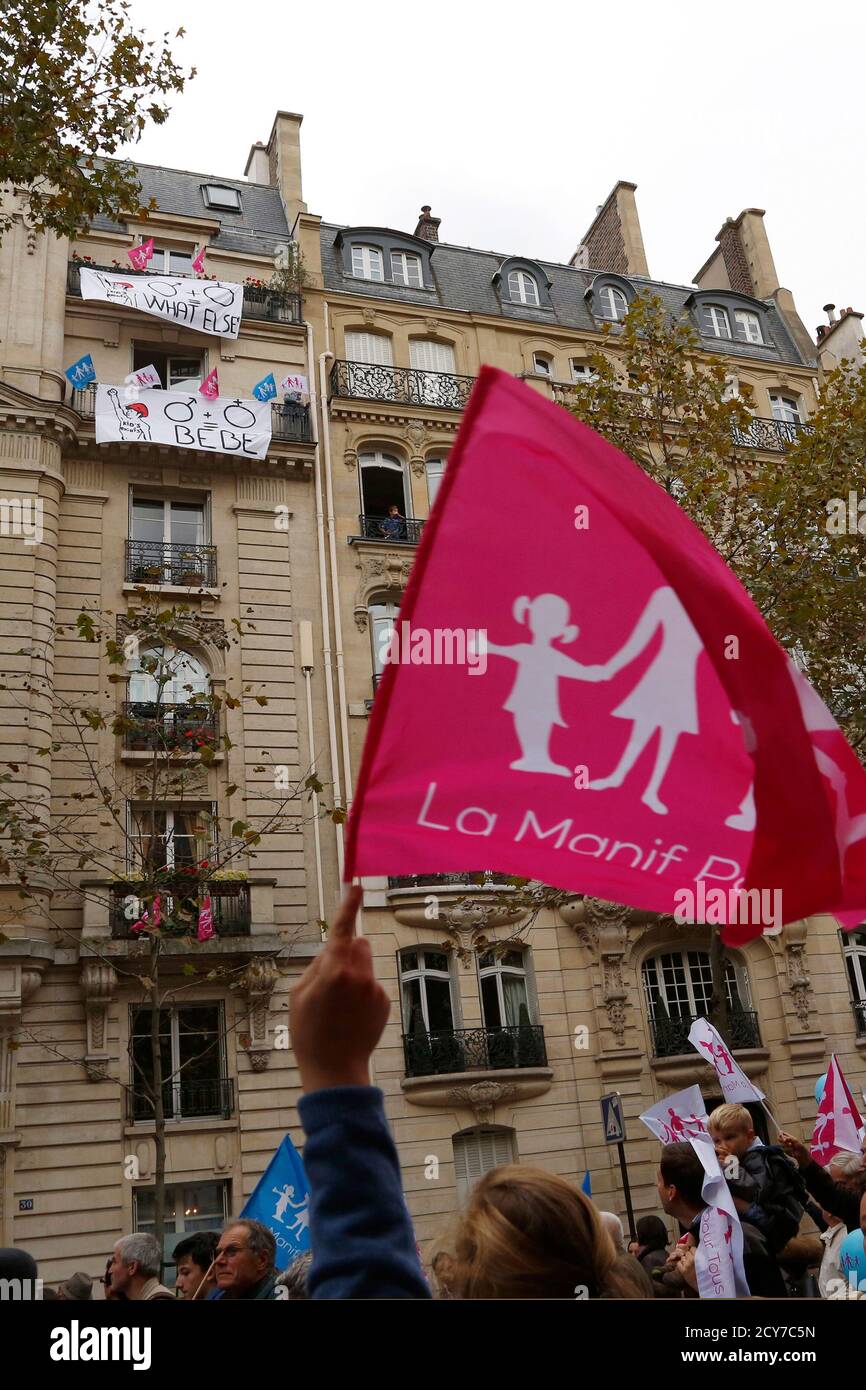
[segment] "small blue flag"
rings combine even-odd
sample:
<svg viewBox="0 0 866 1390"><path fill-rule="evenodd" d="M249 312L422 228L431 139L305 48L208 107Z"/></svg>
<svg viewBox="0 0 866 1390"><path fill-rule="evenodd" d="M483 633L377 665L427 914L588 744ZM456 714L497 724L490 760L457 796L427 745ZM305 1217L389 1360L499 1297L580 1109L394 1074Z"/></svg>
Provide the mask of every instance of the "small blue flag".
<svg viewBox="0 0 866 1390"><path fill-rule="evenodd" d="M64 371L73 388L80 389L95 381L97 377L91 354L86 354Z"/></svg>
<svg viewBox="0 0 866 1390"><path fill-rule="evenodd" d="M277 395L277 390L275 380L273 373L268 373L253 389L252 395L259 400L265 402L273 398Z"/></svg>
<svg viewBox="0 0 866 1390"><path fill-rule="evenodd" d="M287 1134L240 1213L241 1217L259 1220L274 1233L277 1245L275 1264L277 1269L283 1271L298 1256L310 1250L311 1242L309 1227L309 1187L301 1158Z"/></svg>
<svg viewBox="0 0 866 1390"><path fill-rule="evenodd" d="M591 1189L591 1179L589 1170L586 1170L584 1178L581 1187L584 1194L591 1198L592 1194Z"/></svg>

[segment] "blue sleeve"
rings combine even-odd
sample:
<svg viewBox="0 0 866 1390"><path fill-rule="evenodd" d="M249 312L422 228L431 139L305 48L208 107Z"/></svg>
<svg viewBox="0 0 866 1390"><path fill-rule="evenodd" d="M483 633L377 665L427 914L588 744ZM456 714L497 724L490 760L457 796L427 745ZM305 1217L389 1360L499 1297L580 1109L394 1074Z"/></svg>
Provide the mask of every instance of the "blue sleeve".
<svg viewBox="0 0 866 1390"><path fill-rule="evenodd" d="M313 1257L308 1283L312 1299L420 1299L432 1296L419 1262L411 1218L403 1196L398 1156L384 1112L382 1092L378 1088L345 1086L318 1091L300 1098L297 1109L307 1137L302 1156L311 1191L310 1226Z"/></svg>

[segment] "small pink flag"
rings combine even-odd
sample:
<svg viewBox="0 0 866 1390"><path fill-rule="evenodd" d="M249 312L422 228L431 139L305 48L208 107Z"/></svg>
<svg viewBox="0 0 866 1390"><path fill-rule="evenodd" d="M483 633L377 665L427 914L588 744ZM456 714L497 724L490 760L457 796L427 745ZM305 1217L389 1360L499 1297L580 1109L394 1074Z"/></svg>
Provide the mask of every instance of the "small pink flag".
<svg viewBox="0 0 866 1390"><path fill-rule="evenodd" d="M203 900L200 908L198 920L197 937L198 942L205 941L211 938L215 935L213 923L211 899L208 894Z"/></svg>
<svg viewBox="0 0 866 1390"><path fill-rule="evenodd" d="M134 268L138 270L144 270L154 254L154 239L150 238L137 246L127 250L127 254L130 261Z"/></svg>
<svg viewBox="0 0 866 1390"><path fill-rule="evenodd" d="M814 1161L826 1167L839 1152L860 1152L863 1122L838 1062L836 1055L832 1054L823 1095L819 1107L811 1142L811 1155Z"/></svg>
<svg viewBox="0 0 866 1390"><path fill-rule="evenodd" d="M146 909L140 919L130 927L130 931L138 931L152 929L158 929L161 923L161 905L160 896L156 895L153 901L152 908L152 922L150 912Z"/></svg>
<svg viewBox="0 0 866 1390"><path fill-rule="evenodd" d="M218 371L215 367L203 381L199 388L199 393L211 400L216 399L219 395Z"/></svg>
<svg viewBox="0 0 866 1390"><path fill-rule="evenodd" d="M195 272L200 274L204 272L204 261L206 246L202 245L197 251L196 255L192 263L192 267Z"/></svg>

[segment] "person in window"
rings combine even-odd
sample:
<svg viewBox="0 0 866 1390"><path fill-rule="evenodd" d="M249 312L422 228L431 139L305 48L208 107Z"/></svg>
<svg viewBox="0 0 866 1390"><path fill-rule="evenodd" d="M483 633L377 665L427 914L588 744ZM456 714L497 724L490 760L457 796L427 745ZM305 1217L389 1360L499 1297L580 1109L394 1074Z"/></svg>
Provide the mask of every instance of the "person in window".
<svg viewBox="0 0 866 1390"><path fill-rule="evenodd" d="M404 540L406 536L406 522L396 505L392 504L388 509L388 515L379 522L378 528L383 537L392 540Z"/></svg>

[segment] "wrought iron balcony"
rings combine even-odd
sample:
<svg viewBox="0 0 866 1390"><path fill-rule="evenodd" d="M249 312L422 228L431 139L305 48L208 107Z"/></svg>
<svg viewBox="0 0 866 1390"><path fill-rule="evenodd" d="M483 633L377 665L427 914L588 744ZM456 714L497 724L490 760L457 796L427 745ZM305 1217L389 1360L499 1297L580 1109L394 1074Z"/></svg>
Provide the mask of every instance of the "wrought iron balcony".
<svg viewBox="0 0 866 1390"><path fill-rule="evenodd" d="M279 404L273 403L271 408L272 424L272 436L274 440L298 443L312 443L312 434L309 405ZM83 419L91 420L95 418L96 392L96 384L92 383L88 387L72 389L70 403L71 407Z"/></svg>
<svg viewBox="0 0 866 1390"><path fill-rule="evenodd" d="M187 936L196 934L200 902L206 894L210 897L214 931L217 937L249 936L251 920L250 885L245 881L213 880L200 883L195 873L174 875L168 872L163 883L152 882L151 888L154 893L159 888L161 922L160 931L169 936ZM111 884L109 918L112 938L135 939L142 933L130 931L131 926L143 916L144 906L139 897L142 884L130 881Z"/></svg>
<svg viewBox="0 0 866 1390"><path fill-rule="evenodd" d="M482 886L509 886L509 876L485 871L479 871L475 873L457 873L392 876L388 878L388 889L419 888L429 886L464 887L468 890Z"/></svg>
<svg viewBox="0 0 866 1390"><path fill-rule="evenodd" d="M154 702L125 702L120 729L126 750L193 753L203 744L215 744L219 737L219 711L199 704L158 704Z"/></svg>
<svg viewBox="0 0 866 1390"><path fill-rule="evenodd" d="M484 1071L548 1066L543 1028L540 1024L508 1027L450 1030L431 1032L414 1032L403 1036L405 1071L407 1077L455 1073L480 1070Z"/></svg>
<svg viewBox="0 0 866 1390"><path fill-rule="evenodd" d="M302 296L298 293L286 293L263 286L243 285L243 317L253 319L294 324L302 323ZM103 271L110 274L122 274L125 279L142 278L151 278L167 272L148 270L138 271L127 265L106 265L93 262L71 260L67 267L67 294L75 296L81 296L80 267Z"/></svg>
<svg viewBox="0 0 866 1390"><path fill-rule="evenodd" d="M386 401L460 411L466 404L474 384L474 377L342 360L337 360L331 370L330 385L332 396Z"/></svg>
<svg viewBox="0 0 866 1390"><path fill-rule="evenodd" d="M232 1078L222 1078L187 1080L181 1075L175 1080L168 1080L163 1085L163 1106L166 1119L219 1118L230 1119L234 1112L234 1087ZM129 1118L133 1121L152 1121L155 1115L151 1098L139 1083L129 1091Z"/></svg>
<svg viewBox="0 0 866 1390"><path fill-rule="evenodd" d="M411 544L418 544L422 529L425 523L424 519L409 517L392 518L382 514L359 514L359 534L361 538L383 542L399 542Z"/></svg>
<svg viewBox="0 0 866 1390"><path fill-rule="evenodd" d="M852 1006L854 1013L857 1035L858 1037L866 1034L866 1000L861 1000L853 1002Z"/></svg>
<svg viewBox="0 0 866 1390"><path fill-rule="evenodd" d="M799 438L813 433L813 426L800 422L791 422L762 417L753 417L749 429L744 431L734 428L732 434L734 446L780 452L797 443Z"/></svg>
<svg viewBox="0 0 866 1390"><path fill-rule="evenodd" d="M671 1016L663 1011L650 1018L650 1026L653 1038L653 1051L656 1058L693 1054L694 1050L687 1035L700 1014L682 1014ZM726 1039L734 1051L758 1048L762 1046L756 1011L735 1008L729 1011Z"/></svg>
<svg viewBox="0 0 866 1390"><path fill-rule="evenodd" d="M192 588L213 587L217 583L216 547L209 545L192 545L185 543L147 541L131 539L126 541L125 578L127 582L142 584L170 584Z"/></svg>

